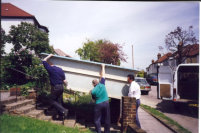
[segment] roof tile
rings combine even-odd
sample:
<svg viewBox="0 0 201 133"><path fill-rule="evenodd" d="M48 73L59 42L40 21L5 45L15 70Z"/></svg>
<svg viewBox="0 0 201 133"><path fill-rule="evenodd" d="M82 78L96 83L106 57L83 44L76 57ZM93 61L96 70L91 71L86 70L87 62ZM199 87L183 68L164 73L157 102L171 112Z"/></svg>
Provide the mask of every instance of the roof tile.
<svg viewBox="0 0 201 133"><path fill-rule="evenodd" d="M7 17L9 16L12 17L10 16L15 17L32 17L34 16L21 9L9 3L1 3L1 16L6 16Z"/></svg>
<svg viewBox="0 0 201 133"><path fill-rule="evenodd" d="M71 56L63 52L62 50L58 49L54 49L54 51L57 55L62 56L71 57Z"/></svg>
<svg viewBox="0 0 201 133"><path fill-rule="evenodd" d="M159 63L163 62L169 58L169 57L173 54L169 52L169 53L166 54L161 57L156 61L155 62L155 63Z"/></svg>

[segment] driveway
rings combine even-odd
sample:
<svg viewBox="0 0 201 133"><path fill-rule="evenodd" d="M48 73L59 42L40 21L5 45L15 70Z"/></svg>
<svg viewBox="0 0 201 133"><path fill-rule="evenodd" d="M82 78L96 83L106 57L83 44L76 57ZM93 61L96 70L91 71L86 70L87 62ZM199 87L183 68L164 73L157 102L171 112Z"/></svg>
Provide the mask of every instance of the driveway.
<svg viewBox="0 0 201 133"><path fill-rule="evenodd" d="M142 95L141 99L141 103L152 107L155 108L160 111L164 113L164 114L177 122L185 128L192 132L193 133L198 133L198 120L199 122L198 116L198 112L197 108L191 107L189 107L187 103L176 103L170 100L165 100L157 99L157 90L156 86L152 86L151 89L152 89L149 94L150 95Z"/></svg>

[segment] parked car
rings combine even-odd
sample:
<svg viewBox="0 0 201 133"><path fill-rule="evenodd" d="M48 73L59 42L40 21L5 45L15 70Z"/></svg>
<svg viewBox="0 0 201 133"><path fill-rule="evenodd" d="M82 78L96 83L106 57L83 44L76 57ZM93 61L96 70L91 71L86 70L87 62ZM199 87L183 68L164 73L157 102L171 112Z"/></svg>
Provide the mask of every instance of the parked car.
<svg viewBox="0 0 201 133"><path fill-rule="evenodd" d="M148 75L147 75L146 79L149 84L152 85L157 85L158 83L157 75L155 74L150 74Z"/></svg>
<svg viewBox="0 0 201 133"><path fill-rule="evenodd" d="M148 95L149 91L151 90L151 86L150 85L146 80L145 78L139 77L135 77L135 81L140 85L141 92L147 95Z"/></svg>

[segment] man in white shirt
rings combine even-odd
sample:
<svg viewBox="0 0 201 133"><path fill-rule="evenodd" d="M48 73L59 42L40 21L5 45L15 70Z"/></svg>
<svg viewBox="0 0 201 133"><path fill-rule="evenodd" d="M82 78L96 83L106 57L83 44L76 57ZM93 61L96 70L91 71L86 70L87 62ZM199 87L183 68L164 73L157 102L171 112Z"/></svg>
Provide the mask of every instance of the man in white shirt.
<svg viewBox="0 0 201 133"><path fill-rule="evenodd" d="M137 98L136 99L136 123L139 128L141 128L141 127L138 116L138 107L140 106L140 102L141 92L140 87L134 80L134 76L131 74L130 73L127 77L127 80L130 85L129 90L128 96L131 97Z"/></svg>

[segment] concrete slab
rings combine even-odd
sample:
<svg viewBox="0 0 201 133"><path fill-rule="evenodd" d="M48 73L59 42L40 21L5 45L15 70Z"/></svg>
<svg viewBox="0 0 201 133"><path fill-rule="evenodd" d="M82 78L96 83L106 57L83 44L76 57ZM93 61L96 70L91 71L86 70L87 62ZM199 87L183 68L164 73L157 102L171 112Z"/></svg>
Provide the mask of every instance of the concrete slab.
<svg viewBox="0 0 201 133"><path fill-rule="evenodd" d="M141 128L147 132L148 133L161 133L159 132L168 133L174 133L171 130L166 127L156 119L142 109L140 108L139 107L138 113L141 126Z"/></svg>
<svg viewBox="0 0 201 133"><path fill-rule="evenodd" d="M167 116L174 120L178 123L183 127L187 129L191 132L193 133L197 133L199 132L198 129L199 118L193 115L187 114L188 110L184 110L187 108L182 108L176 109L174 105L174 104L170 103L172 102L170 101L165 100L157 99L157 87L155 86L151 86L151 90L149 94L150 95L142 95L141 98L141 103L152 107L157 109L163 113Z"/></svg>

